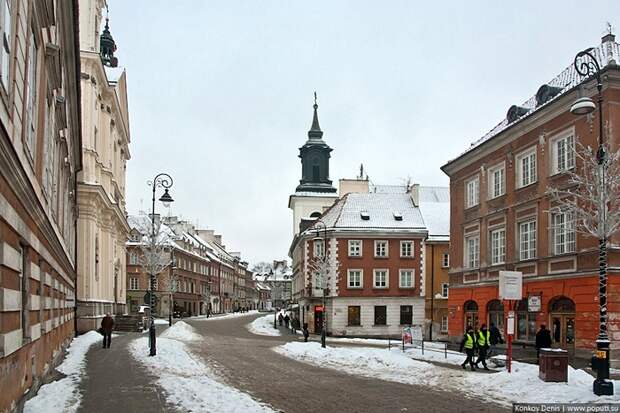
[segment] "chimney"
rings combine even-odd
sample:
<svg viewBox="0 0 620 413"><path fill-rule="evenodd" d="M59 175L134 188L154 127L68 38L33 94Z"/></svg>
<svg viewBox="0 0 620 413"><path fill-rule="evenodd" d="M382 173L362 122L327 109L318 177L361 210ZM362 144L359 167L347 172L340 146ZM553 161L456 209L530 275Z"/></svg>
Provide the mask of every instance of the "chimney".
<svg viewBox="0 0 620 413"><path fill-rule="evenodd" d="M408 189L408 193L409 193L414 205L414 206L418 207L419 205L419 184L412 184Z"/></svg>
<svg viewBox="0 0 620 413"><path fill-rule="evenodd" d="M369 193L369 181L366 179L361 179L358 178L354 179L339 179L339 189L338 193L340 198L344 197L347 193Z"/></svg>

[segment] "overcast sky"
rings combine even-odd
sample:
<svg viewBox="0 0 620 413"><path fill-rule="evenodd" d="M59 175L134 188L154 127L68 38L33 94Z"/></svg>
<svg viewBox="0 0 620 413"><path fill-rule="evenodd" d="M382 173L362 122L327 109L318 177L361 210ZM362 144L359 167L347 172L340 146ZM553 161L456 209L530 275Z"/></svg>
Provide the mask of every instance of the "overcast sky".
<svg viewBox="0 0 620 413"><path fill-rule="evenodd" d="M145 182L159 172L168 172L174 177L172 213L222 233L225 246L251 262L286 258L292 236L292 212L287 208L288 198L300 181L301 167L297 149L304 144L311 124L313 91L318 93L320 122L326 142L333 148L330 175L336 185L339 178L356 176L362 162L374 184L398 184L408 177L423 185L448 185L448 179L439 169L502 119L510 105L522 103L569 64L579 50L599 44L607 21L619 25L620 1L458 1L445 2L386 1L202 1L110 0L110 27L118 47L119 64L127 68L132 157L127 166L128 213L150 208L150 191Z"/></svg>

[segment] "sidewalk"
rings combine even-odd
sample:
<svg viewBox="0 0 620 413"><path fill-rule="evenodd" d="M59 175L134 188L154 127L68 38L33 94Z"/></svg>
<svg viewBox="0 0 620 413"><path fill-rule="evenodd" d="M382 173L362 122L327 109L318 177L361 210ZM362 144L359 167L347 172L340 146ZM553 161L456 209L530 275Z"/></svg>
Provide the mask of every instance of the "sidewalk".
<svg viewBox="0 0 620 413"><path fill-rule="evenodd" d="M175 408L167 404L161 388L155 384L156 378L148 374L146 370L134 360L129 352L128 345L131 341L146 334L138 333L119 333L118 337L113 337L110 349L103 349L100 344L93 345L89 350L86 356L86 374L83 378L79 387L83 397L78 412L90 413L109 412L175 412ZM158 332L162 332L166 328L158 328ZM147 347L143 351L148 352Z"/></svg>

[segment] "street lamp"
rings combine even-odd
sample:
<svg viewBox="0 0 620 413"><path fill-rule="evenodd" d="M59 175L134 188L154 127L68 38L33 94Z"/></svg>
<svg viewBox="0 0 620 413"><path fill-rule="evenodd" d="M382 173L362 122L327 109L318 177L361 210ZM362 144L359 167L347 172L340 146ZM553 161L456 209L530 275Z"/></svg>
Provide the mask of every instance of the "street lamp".
<svg viewBox="0 0 620 413"><path fill-rule="evenodd" d="M173 184L172 178L167 173L158 173L152 181L147 183L152 186L152 199L151 228L151 248L154 248L156 238L155 227L155 200L156 188L162 187L166 190L159 199L165 207L168 207L173 200L168 191L168 190ZM149 356L156 356L156 330L154 320L153 312L155 305L155 301L154 286L157 274L155 275L151 265L150 283L149 288L150 322L149 333L150 352L149 350Z"/></svg>
<svg viewBox="0 0 620 413"><path fill-rule="evenodd" d="M574 66L578 74L587 78L595 76L598 94L596 106L592 99L585 97L575 100L569 111L575 115L591 114L598 107L599 136L596 156L599 172L599 183L601 192L599 196L604 204L600 206L599 231L599 333L596 341L597 349L596 354L592 361L596 365L597 377L593 384L593 392L597 395L613 395L613 383L609 379L609 352L610 342L607 332L607 244L606 221L607 206L606 199L603 193L605 185L606 153L604 148L603 103L601 69L593 52L594 48L589 48L578 53L574 61Z"/></svg>
<svg viewBox="0 0 620 413"><path fill-rule="evenodd" d="M272 298L271 298L273 309L274 307L274 329L277 329L277 308L275 305L275 300L272 292ZM268 277L273 277L274 273L272 268L269 273Z"/></svg>
<svg viewBox="0 0 620 413"><path fill-rule="evenodd" d="M321 338L321 347L324 348L326 347L326 306L327 274L325 274L327 269L327 265L322 265L321 268L322 272L321 276L322 280L322 298L323 302ZM323 264L327 264L327 228L324 222L318 220L314 225L316 232L316 237L312 240L315 242L322 241L322 256ZM323 237L320 236L321 226L323 230Z"/></svg>

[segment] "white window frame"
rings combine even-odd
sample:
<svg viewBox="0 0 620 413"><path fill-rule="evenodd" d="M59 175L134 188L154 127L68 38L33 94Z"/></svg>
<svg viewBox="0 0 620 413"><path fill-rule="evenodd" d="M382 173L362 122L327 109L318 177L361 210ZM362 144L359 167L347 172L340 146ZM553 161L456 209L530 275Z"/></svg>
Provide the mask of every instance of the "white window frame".
<svg viewBox="0 0 620 413"><path fill-rule="evenodd" d="M407 289L411 288L415 288L415 270L413 269L400 269L399 272L399 288L407 288ZM410 273L410 281L409 285L407 285L403 284L403 277L404 273Z"/></svg>
<svg viewBox="0 0 620 413"><path fill-rule="evenodd" d="M132 265L139 265L139 262L137 253L133 252L130 252L129 257L129 264Z"/></svg>
<svg viewBox="0 0 620 413"><path fill-rule="evenodd" d="M471 208L478 205L480 197L479 190L479 186L480 180L479 175L474 175L476 176L472 177L465 181L465 208Z"/></svg>
<svg viewBox="0 0 620 413"><path fill-rule="evenodd" d="M361 240L348 240L348 256L351 257L361 257L362 255L362 251L363 241Z"/></svg>
<svg viewBox="0 0 620 413"><path fill-rule="evenodd" d="M313 240L313 253L314 257L323 257L324 255L325 249L324 244L324 240L320 239L322 240Z"/></svg>
<svg viewBox="0 0 620 413"><path fill-rule="evenodd" d="M377 258L385 258L389 257L389 241L387 240L375 240L374 243L374 256ZM378 250L379 246L383 245L384 244L383 250L383 254L378 254Z"/></svg>
<svg viewBox="0 0 620 413"><path fill-rule="evenodd" d="M11 50L12 42L11 31L12 27L11 0L0 0L0 24L1 22L0 33L0 80L6 92L9 92Z"/></svg>
<svg viewBox="0 0 620 413"><path fill-rule="evenodd" d="M373 272L373 288L378 289L385 289L389 288L389 269L374 269ZM379 273L380 272L385 272L385 285L383 286L378 286L377 283L377 273Z"/></svg>
<svg viewBox="0 0 620 413"><path fill-rule="evenodd" d="M362 289L363 287L363 270L361 269L348 269L347 274L347 288L350 289ZM359 285L352 285L352 273L358 273L359 277Z"/></svg>
<svg viewBox="0 0 620 413"><path fill-rule="evenodd" d="M528 186L537 182L537 147L533 146L519 153L516 157L516 174L517 188L522 188Z"/></svg>
<svg viewBox="0 0 620 413"><path fill-rule="evenodd" d="M25 145L28 154L33 162L36 160L36 146L37 142L36 135L38 113L37 108L37 92L38 84L37 80L38 60L38 47L36 41L35 31L33 27L30 27L28 41L28 59L26 75L27 83L27 87L25 92L26 106L26 115Z"/></svg>
<svg viewBox="0 0 620 413"><path fill-rule="evenodd" d="M518 233L519 259L522 261L536 258L537 238L537 221L534 217L530 219L518 222Z"/></svg>
<svg viewBox="0 0 620 413"><path fill-rule="evenodd" d="M414 253L414 246L415 244L413 240L404 240L400 241L400 257L403 258L413 258L415 254ZM408 244L409 246L409 255L404 254L403 248L407 246Z"/></svg>
<svg viewBox="0 0 620 413"><path fill-rule="evenodd" d="M449 294L449 283L442 283L441 286L441 297L444 298L448 298Z"/></svg>
<svg viewBox="0 0 620 413"><path fill-rule="evenodd" d="M442 268L449 268L450 264L450 257L449 253L444 253L442 257Z"/></svg>
<svg viewBox="0 0 620 413"><path fill-rule="evenodd" d="M490 231L491 262L491 265L500 265L505 263L506 249L506 233L505 228L499 228Z"/></svg>
<svg viewBox="0 0 620 413"><path fill-rule="evenodd" d="M449 320L449 319L447 315L442 315L440 328L440 332L443 333L447 333L449 325L448 326Z"/></svg>
<svg viewBox="0 0 620 413"><path fill-rule="evenodd" d="M505 194L505 183L506 179L505 168L505 163L503 162L488 169L488 199L492 199L497 198Z"/></svg>
<svg viewBox="0 0 620 413"><path fill-rule="evenodd" d="M130 285L129 289L135 291L135 290L139 290L139 279L136 277L132 277L128 280L130 281Z"/></svg>
<svg viewBox="0 0 620 413"><path fill-rule="evenodd" d="M480 261L480 237L478 233L465 236L464 248L465 250L465 268L471 269L479 267ZM470 245L470 240L472 242Z"/></svg>
<svg viewBox="0 0 620 413"><path fill-rule="evenodd" d="M551 149L552 153L551 172L552 175L565 172L574 169L575 165L575 138L574 129L570 128L569 130L565 131L551 139Z"/></svg>
<svg viewBox="0 0 620 413"><path fill-rule="evenodd" d="M576 236L575 223L572 212L567 211L557 212L551 214L553 251L555 255L559 255L576 252Z"/></svg>

